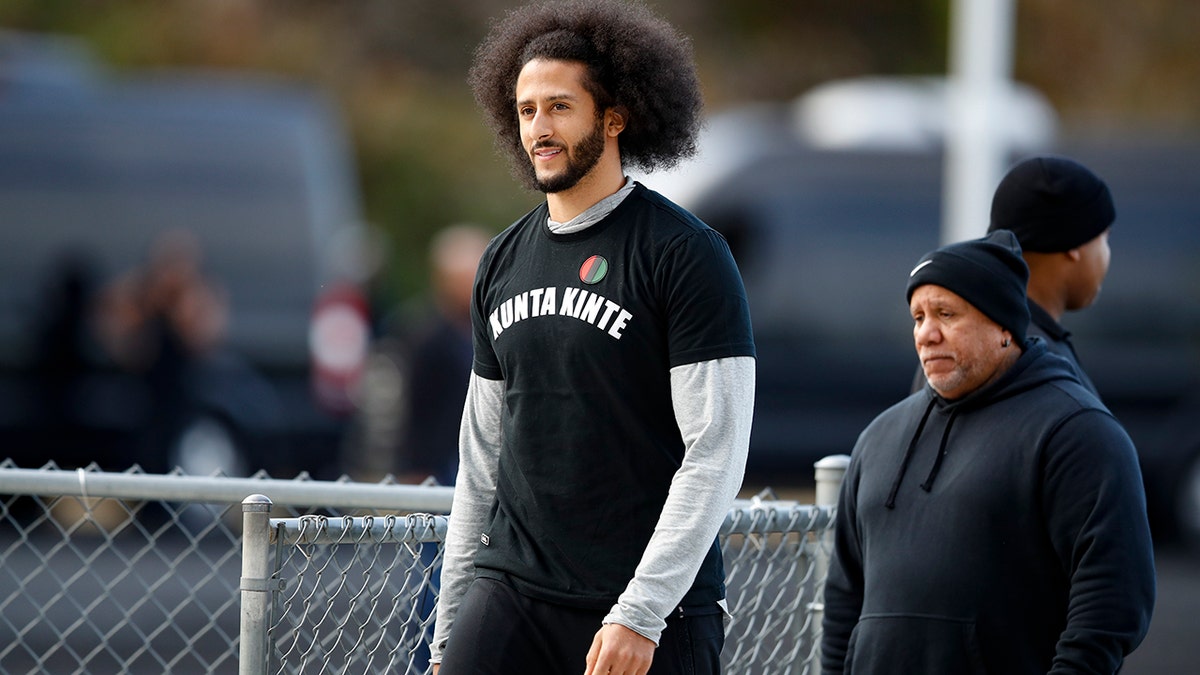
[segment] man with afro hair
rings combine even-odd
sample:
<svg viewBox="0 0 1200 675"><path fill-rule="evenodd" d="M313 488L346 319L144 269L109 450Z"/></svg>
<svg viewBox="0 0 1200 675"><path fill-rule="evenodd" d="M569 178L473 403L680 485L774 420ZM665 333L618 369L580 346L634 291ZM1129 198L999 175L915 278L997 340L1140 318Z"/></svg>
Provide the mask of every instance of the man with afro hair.
<svg viewBox="0 0 1200 675"><path fill-rule="evenodd" d="M642 5L620 0L535 3L513 11L496 23L477 51L468 80L502 151L526 186L544 193L546 200L493 239L478 265L472 300L474 358L460 433L460 465L447 540L431 659L440 675L558 673L628 675L719 672L727 612L718 531L743 479L754 400L755 351L745 290L725 239L690 213L626 176L626 168L665 169L694 154L702 103L689 41Z"/></svg>

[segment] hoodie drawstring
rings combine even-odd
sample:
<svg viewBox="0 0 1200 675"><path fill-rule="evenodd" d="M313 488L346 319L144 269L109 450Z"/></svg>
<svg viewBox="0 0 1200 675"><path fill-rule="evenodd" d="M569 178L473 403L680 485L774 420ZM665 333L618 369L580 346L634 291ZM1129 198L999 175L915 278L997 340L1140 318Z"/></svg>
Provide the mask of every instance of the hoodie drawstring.
<svg viewBox="0 0 1200 675"><path fill-rule="evenodd" d="M936 404L936 399L932 398L925 412L920 421L904 455L897 475L892 485L885 503L885 507L889 509L894 509L896 497L899 487L906 472L916 444L931 413Z"/></svg>
<svg viewBox="0 0 1200 675"><path fill-rule="evenodd" d="M925 492L930 492L933 484L940 470L944 458L947 453L947 447L948 437L952 426L957 415L957 408L952 410L943 433L935 461L927 478L920 486Z"/></svg>
<svg viewBox="0 0 1200 675"><path fill-rule="evenodd" d="M936 404L936 399L931 399L930 403L920 421L903 457L899 470L889 492L885 505L887 509L894 509L898 490L905 475L916 445ZM937 454L928 476L920 486L925 492L930 492L939 473L945 456L948 452L947 448L950 431L957 416L958 410L956 406L951 411L941 438Z"/></svg>

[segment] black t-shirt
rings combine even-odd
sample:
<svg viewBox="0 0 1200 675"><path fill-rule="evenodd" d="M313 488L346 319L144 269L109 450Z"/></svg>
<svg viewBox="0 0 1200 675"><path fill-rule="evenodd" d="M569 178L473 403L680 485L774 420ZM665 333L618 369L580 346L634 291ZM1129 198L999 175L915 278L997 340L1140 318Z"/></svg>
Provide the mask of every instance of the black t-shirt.
<svg viewBox="0 0 1200 675"><path fill-rule="evenodd" d="M475 562L480 574L505 577L528 595L571 605L608 608L631 579L652 532L685 449L672 408L669 370L676 366L719 358L755 355L748 308L742 281L724 239L689 213L639 184L608 217L579 233L557 236L547 229L547 207L543 203L496 238L482 258L473 294L474 372L482 378L504 381L503 430L495 502ZM723 598L723 572L715 543L683 604L696 604Z"/></svg>

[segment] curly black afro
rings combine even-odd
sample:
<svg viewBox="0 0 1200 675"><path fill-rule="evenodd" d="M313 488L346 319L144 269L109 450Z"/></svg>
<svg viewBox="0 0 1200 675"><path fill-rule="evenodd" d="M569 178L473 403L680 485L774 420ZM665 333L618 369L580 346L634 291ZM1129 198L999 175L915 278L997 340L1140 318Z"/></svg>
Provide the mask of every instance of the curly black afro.
<svg viewBox="0 0 1200 675"><path fill-rule="evenodd" d="M584 83L600 111L617 106L625 113L626 127L618 138L623 165L648 171L675 166L681 160L694 155L701 122L702 100L690 40L642 5L626 0L566 0L533 3L512 11L496 23L478 49L467 79L489 126L497 133L497 147L511 159L516 174L532 186L532 168L521 144L515 97L516 82L522 66L537 57L582 62L588 67L589 81Z"/></svg>

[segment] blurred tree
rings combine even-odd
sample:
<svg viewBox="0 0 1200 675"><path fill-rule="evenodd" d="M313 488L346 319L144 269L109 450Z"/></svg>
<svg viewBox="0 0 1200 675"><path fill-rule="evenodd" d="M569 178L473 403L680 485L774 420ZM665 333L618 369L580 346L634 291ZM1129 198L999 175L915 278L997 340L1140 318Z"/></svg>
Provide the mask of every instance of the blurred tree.
<svg viewBox="0 0 1200 675"><path fill-rule="evenodd" d="M1139 133L1195 133L1200 126L1200 26L1200 3L1193 0L1144 0L1137 2L1078 0L1020 0L1017 19L1016 76L1046 92L1068 124L1078 130L1138 129Z"/></svg>
<svg viewBox="0 0 1200 675"><path fill-rule="evenodd" d="M353 130L369 221L385 233L392 254L379 290L385 300L410 296L424 285L427 273L423 252L436 229L450 222L471 220L499 230L538 198L520 190L493 151L464 80L473 51L493 19L519 3L509 0L360 0L341 2L322 0L0 0L0 26L26 30L63 32L82 36L115 67L182 66L235 70L252 69L310 81L332 93ZM753 100L786 100L827 79L867 74L921 74L945 72L949 0L859 0L848 4L813 0L650 0L650 4L693 38L710 110ZM1065 129L1157 128L1174 131L1200 131L1200 40L1200 4L1193 0L1017 0L1016 76L1042 89L1063 114Z"/></svg>

